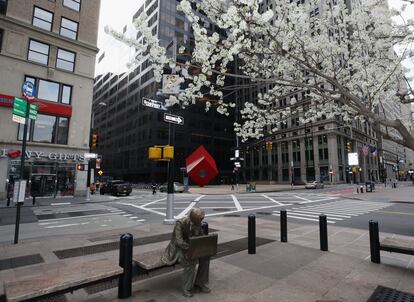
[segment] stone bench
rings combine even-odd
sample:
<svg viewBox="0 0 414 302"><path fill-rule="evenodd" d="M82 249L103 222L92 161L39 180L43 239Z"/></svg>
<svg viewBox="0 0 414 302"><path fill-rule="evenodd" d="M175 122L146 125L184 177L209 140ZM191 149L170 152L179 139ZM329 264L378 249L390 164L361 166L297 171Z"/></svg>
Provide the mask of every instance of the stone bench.
<svg viewBox="0 0 414 302"><path fill-rule="evenodd" d="M380 242L380 250L391 252L399 253L403 254L414 255L414 241L410 240L406 240L393 238L386 238Z"/></svg>
<svg viewBox="0 0 414 302"><path fill-rule="evenodd" d="M211 257L217 254L217 234L209 234L211 235L197 236L199 237L190 238L190 244L189 253L195 258L207 257ZM134 255L133 258L134 263L138 266L139 269L147 273L161 268L170 266L174 266L178 264L177 262L170 265L166 265L165 263L161 262L161 257L166 248L164 248L141 254Z"/></svg>
<svg viewBox="0 0 414 302"><path fill-rule="evenodd" d="M82 288L102 282L108 281L117 278L123 274L123 269L116 263L107 259L100 259L98 260L90 260L83 262L77 262L72 265L62 265L62 267L56 268L56 264L47 264L40 267L39 275L30 276L14 281L4 283L4 292L8 302L27 301L36 301L58 295L67 293Z"/></svg>
<svg viewBox="0 0 414 302"><path fill-rule="evenodd" d="M380 254L380 250L391 252L412 255L414 255L414 240L408 240L393 238L385 238L380 243L379 236L379 229L377 221L370 221L369 224L370 249L371 257L371 262L377 263L381 263Z"/></svg>

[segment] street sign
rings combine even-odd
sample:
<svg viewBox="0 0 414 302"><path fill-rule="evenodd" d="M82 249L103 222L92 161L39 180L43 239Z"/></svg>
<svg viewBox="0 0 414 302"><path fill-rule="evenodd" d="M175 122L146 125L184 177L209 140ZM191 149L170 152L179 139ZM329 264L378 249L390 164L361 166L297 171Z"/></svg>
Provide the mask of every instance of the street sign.
<svg viewBox="0 0 414 302"><path fill-rule="evenodd" d="M180 125L184 125L184 118L180 116L174 115L168 113L164 113L164 121L167 122L176 124Z"/></svg>
<svg viewBox="0 0 414 302"><path fill-rule="evenodd" d="M30 100L34 99L35 97L35 88L34 84L28 81L25 81L22 86L22 90L23 96Z"/></svg>
<svg viewBox="0 0 414 302"><path fill-rule="evenodd" d="M16 98L15 96L14 100L13 113L13 115L17 115L22 117L25 118L26 116L27 105L27 101L22 99Z"/></svg>
<svg viewBox="0 0 414 302"><path fill-rule="evenodd" d="M96 159L98 156L98 154L94 153L85 153L84 155L85 159Z"/></svg>
<svg viewBox="0 0 414 302"><path fill-rule="evenodd" d="M14 185L13 198L13 202L17 203L20 202L24 202L26 187L27 182L26 180L22 180L20 181L16 181Z"/></svg>
<svg viewBox="0 0 414 302"><path fill-rule="evenodd" d="M15 122L22 124L25 124L25 118L22 117L14 114L12 116L12 120Z"/></svg>
<svg viewBox="0 0 414 302"><path fill-rule="evenodd" d="M144 105L144 106L160 110L162 110L166 111L168 109L164 106L166 105L162 102L143 97L142 100L142 105Z"/></svg>
<svg viewBox="0 0 414 302"><path fill-rule="evenodd" d="M37 118L38 109L38 105L36 104L29 104L29 119L36 120Z"/></svg>

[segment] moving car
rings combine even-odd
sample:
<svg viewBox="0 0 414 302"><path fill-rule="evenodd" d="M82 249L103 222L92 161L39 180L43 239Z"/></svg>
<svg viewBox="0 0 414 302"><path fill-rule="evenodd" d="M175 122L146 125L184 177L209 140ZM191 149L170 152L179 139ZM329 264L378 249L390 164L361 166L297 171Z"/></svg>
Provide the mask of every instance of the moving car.
<svg viewBox="0 0 414 302"><path fill-rule="evenodd" d="M131 184L122 180L111 180L113 181L109 181L103 185L100 186L100 194L103 195L106 193L111 193L111 194L116 196L124 194L128 196L132 192L132 188Z"/></svg>
<svg viewBox="0 0 414 302"><path fill-rule="evenodd" d="M312 182L308 182L305 184L305 188L308 189L315 189L324 188L324 184L318 181L314 181Z"/></svg>
<svg viewBox="0 0 414 302"><path fill-rule="evenodd" d="M184 193L184 185L178 182L174 182L174 192ZM160 192L167 192L168 185L166 182L159 187Z"/></svg>

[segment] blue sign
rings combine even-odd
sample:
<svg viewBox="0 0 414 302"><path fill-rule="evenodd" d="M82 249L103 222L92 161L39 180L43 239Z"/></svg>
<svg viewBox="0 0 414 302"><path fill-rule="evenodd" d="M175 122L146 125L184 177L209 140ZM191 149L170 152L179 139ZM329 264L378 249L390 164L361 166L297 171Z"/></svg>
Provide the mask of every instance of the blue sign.
<svg viewBox="0 0 414 302"><path fill-rule="evenodd" d="M27 98L28 99L34 99L35 97L35 88L34 84L28 81L25 81L22 86L22 90L23 96Z"/></svg>

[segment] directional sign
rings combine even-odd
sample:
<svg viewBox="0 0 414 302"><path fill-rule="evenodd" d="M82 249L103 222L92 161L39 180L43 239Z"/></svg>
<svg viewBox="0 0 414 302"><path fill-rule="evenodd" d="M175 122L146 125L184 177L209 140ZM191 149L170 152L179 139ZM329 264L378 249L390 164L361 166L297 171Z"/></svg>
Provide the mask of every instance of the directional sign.
<svg viewBox="0 0 414 302"><path fill-rule="evenodd" d="M162 102L143 97L142 100L142 105L144 105L144 106L160 110L167 110L164 103Z"/></svg>
<svg viewBox="0 0 414 302"><path fill-rule="evenodd" d="M36 104L30 104L29 107L29 119L36 120L37 118L38 109L38 105Z"/></svg>
<svg viewBox="0 0 414 302"><path fill-rule="evenodd" d="M25 120L27 120L25 118L18 115L13 114L12 116L12 120L15 122L22 124L25 124Z"/></svg>
<svg viewBox="0 0 414 302"><path fill-rule="evenodd" d="M184 125L184 118L180 116L174 115L168 113L164 113L164 121L167 122L176 124L180 125Z"/></svg>
<svg viewBox="0 0 414 302"><path fill-rule="evenodd" d="M20 116L24 118L26 117L27 103L27 101L22 99L17 98L15 97L14 99L13 114L16 115Z"/></svg>

